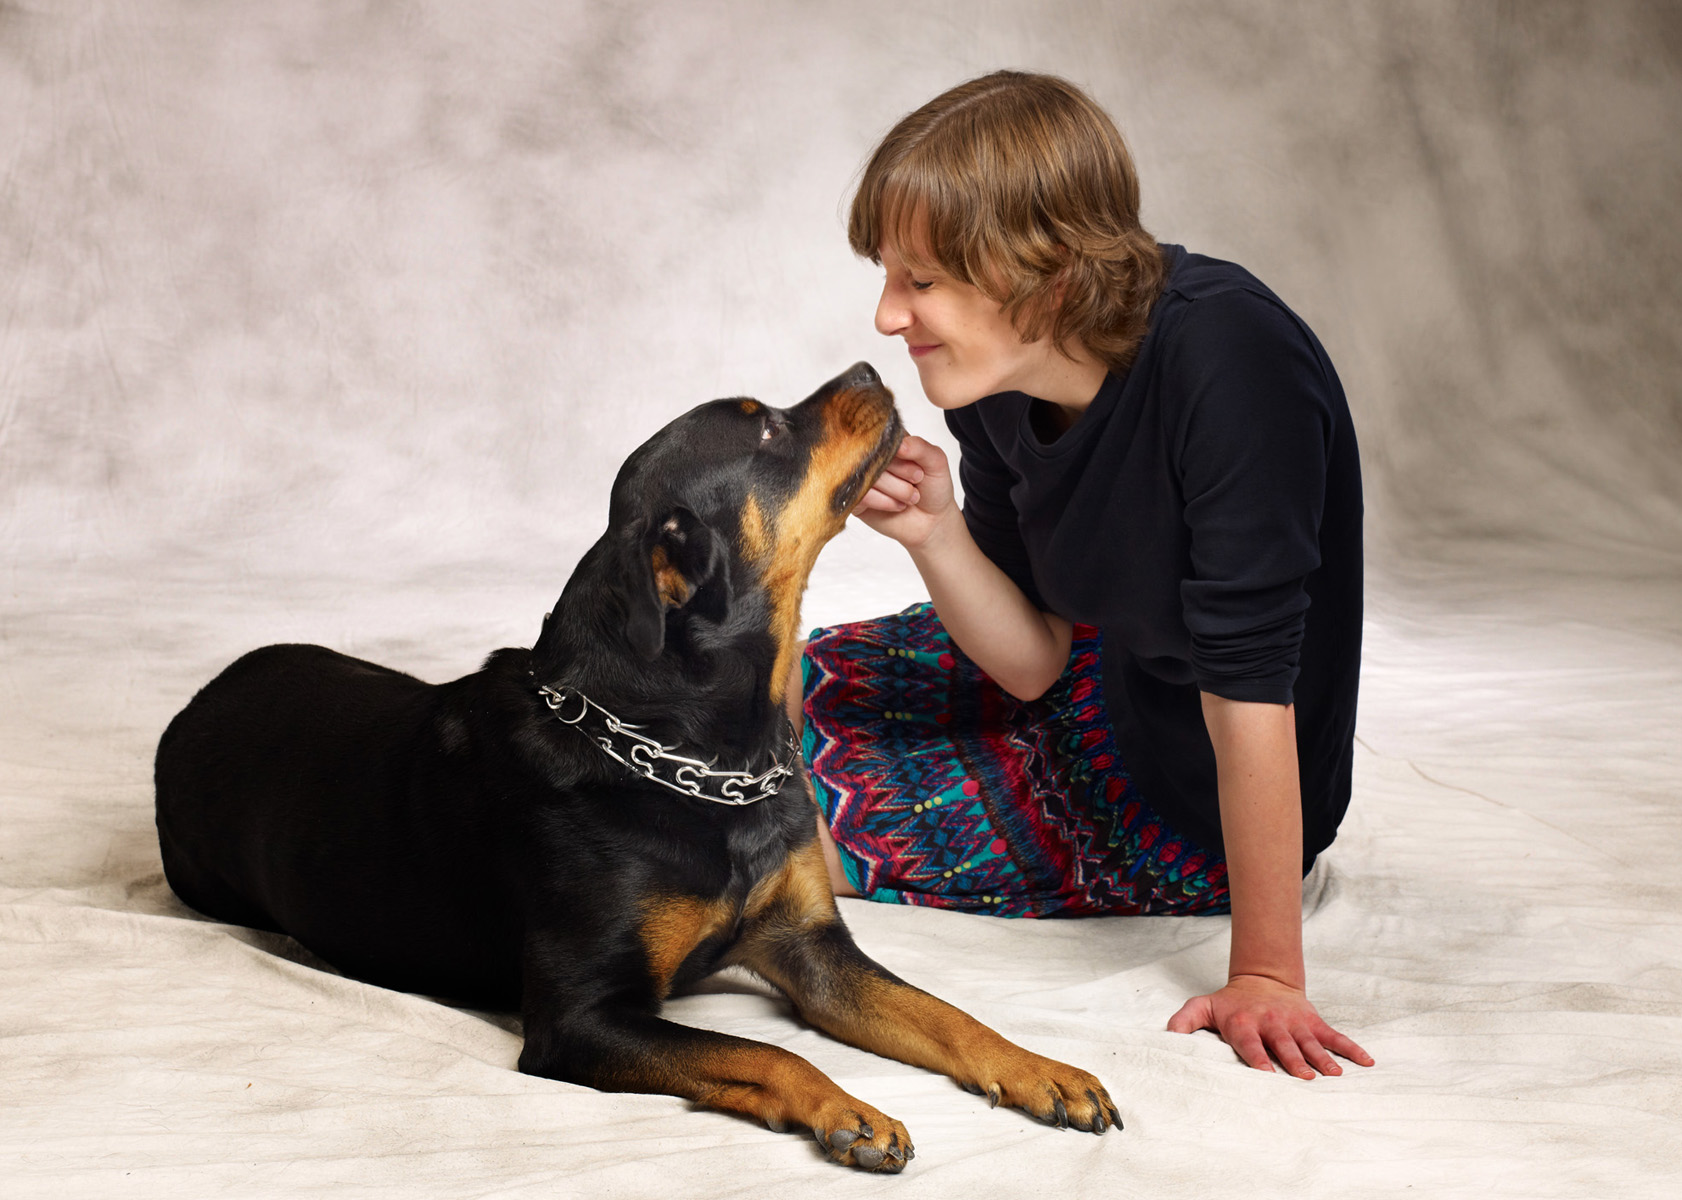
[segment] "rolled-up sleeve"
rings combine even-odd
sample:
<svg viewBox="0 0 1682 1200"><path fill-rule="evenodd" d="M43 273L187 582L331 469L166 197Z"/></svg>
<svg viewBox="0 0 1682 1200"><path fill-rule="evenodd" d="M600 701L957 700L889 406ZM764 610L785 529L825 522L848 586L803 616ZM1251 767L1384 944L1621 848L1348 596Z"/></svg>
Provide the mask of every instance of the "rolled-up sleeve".
<svg viewBox="0 0 1682 1200"><path fill-rule="evenodd" d="M1319 538L1333 425L1329 378L1313 343L1291 313L1261 295L1233 290L1202 299L1190 306L1176 342L1174 373L1189 389L1174 449L1190 537L1191 575L1180 583L1193 672L1201 690L1235 700L1291 704L1309 599L1304 581L1320 565Z"/></svg>

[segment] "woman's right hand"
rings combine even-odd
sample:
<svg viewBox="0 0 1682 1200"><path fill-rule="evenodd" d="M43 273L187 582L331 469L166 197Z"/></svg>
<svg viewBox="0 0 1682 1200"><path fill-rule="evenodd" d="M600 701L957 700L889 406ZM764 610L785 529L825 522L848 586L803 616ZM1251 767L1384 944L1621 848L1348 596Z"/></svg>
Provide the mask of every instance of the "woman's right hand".
<svg viewBox="0 0 1682 1200"><path fill-rule="evenodd" d="M947 456L938 446L911 434L902 441L894 458L852 512L870 527L912 549L922 546L942 523L959 515Z"/></svg>

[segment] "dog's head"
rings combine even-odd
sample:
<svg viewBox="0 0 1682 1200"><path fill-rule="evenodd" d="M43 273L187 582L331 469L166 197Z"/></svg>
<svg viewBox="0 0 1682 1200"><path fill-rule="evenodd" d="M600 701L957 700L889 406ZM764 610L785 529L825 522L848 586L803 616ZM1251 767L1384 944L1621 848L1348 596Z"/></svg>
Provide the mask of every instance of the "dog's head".
<svg viewBox="0 0 1682 1200"><path fill-rule="evenodd" d="M800 598L818 552L844 525L848 514L892 457L904 433L890 393L870 365L861 362L788 409L741 397L700 405L667 425L629 456L612 490L608 531L592 553L592 570L575 575L562 604L573 600L574 583L609 591L608 620L634 656L649 663L674 650L713 649L767 634L774 652L769 699L779 702L798 636Z"/></svg>

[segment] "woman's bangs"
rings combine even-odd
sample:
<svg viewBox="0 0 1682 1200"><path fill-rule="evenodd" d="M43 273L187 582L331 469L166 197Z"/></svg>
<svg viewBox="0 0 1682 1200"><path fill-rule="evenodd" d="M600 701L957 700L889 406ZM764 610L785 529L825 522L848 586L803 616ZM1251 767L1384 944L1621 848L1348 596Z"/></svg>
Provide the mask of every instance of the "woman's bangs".
<svg viewBox="0 0 1682 1200"><path fill-rule="evenodd" d="M965 233L965 221L951 210L951 189L939 187L939 176L911 156L867 182L856 203L862 207L862 221L854 221L858 235L874 243L862 249L878 262L881 248L889 245L911 270L935 270L967 282L962 244Z"/></svg>

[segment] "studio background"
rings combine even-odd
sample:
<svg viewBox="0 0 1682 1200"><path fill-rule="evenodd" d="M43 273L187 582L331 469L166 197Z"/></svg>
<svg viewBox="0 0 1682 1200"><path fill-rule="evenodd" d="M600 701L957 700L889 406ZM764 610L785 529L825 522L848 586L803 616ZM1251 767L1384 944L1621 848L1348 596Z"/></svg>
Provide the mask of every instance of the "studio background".
<svg viewBox="0 0 1682 1200"><path fill-rule="evenodd" d="M1682 9L1664 2L1250 4L1227 0L772 3L302 3L34 0L0 4L0 823L1 1110L15 1118L0 1150L30 1194L103 1193L136 1167L159 1195L194 1186L459 1190L473 1166L496 1194L596 1183L643 1195L637 1161L678 1130L699 1195L727 1194L737 1165L773 1155L775 1178L850 1188L791 1140L646 1098L603 1098L512 1075L509 1028L335 990L336 1023L303 1026L264 972L313 997L313 971L193 921L163 887L150 820L150 755L169 716L230 658L265 641L317 641L438 680L467 672L494 646L525 643L605 518L607 486L624 455L678 411L723 394L790 404L858 358L877 365L914 430L951 446L903 348L870 327L881 273L846 248L844 208L862 159L895 119L957 81L1003 66L1057 72L1083 86L1115 116L1137 159L1151 232L1252 269L1315 328L1343 378L1361 441L1367 489L1371 615L1356 798L1310 953L1322 1005L1381 1058L1380 1070L1281 1100L1206 1039L1172 1040L1160 1024L1224 958L1223 926L986 923L848 905L847 916L882 958L978 1011L999 999L981 962L1018 964L998 1026L1091 1049L1128 1113L1130 1151L1038 1141L933 1081L889 1074L960 1148L941 1175L921 1157L902 1189L1015 1178L1104 1195L1184 1184L1172 1157L1208 1138L1227 1152L1206 1170L1247 1162L1293 1196L1406 1182L1562 1196L1590 1180L1645 1193L1680 1148L1682 835L1682 344ZM923 595L903 551L855 524L825 552L806 603L809 625L879 614ZM793 1039L786 1011L745 992L699 998L688 1019ZM430 1108L438 1091L525 1097L521 1110ZM376 1104L357 1089L412 1068L413 1097ZM804 1033L799 1047L838 1075L885 1070L867 1056L825 1059ZM286 1093L276 1108L233 1111L253 1078ZM999 1131L1026 1157L985 1165ZM450 1076L461 1055L483 1055L485 1075ZM396 1138L403 1166L370 1157Z"/></svg>
<svg viewBox="0 0 1682 1200"><path fill-rule="evenodd" d="M1673 201L1682 186L1682 23L1666 4L753 4L202 4L143 2L0 7L0 312L0 485L8 547L66 557L243 544L255 564L302 552L323 569L382 556L527 552L563 571L581 534L563 517L596 513L622 455L676 411L719 394L790 401L859 357L875 361L922 430L936 430L903 348L870 328L879 273L845 246L844 205L865 154L898 116L955 82L998 64L1056 71L1084 86L1115 115L1139 160L1147 226L1161 238L1248 265L1306 317L1335 357L1360 426L1374 538L1382 549L1428 537L1682 547L1681 238Z"/></svg>

